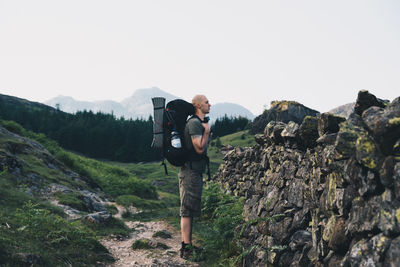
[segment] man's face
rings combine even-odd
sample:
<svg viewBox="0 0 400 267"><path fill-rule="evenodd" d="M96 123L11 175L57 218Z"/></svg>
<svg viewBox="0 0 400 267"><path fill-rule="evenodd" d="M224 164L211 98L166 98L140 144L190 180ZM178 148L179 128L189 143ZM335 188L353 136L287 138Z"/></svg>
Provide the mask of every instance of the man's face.
<svg viewBox="0 0 400 267"><path fill-rule="evenodd" d="M211 105L206 97L203 97L200 103L200 110L201 110L203 114L207 114L211 111L210 110Z"/></svg>

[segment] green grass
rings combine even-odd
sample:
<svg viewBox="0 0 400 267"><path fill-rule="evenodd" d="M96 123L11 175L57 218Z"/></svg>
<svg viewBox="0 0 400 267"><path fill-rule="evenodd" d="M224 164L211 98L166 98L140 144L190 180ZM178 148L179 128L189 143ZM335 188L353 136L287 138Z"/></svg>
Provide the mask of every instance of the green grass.
<svg viewBox="0 0 400 267"><path fill-rule="evenodd" d="M244 147L253 146L255 143L254 135L250 134L248 130L244 130L239 132L228 135L221 137L220 138L221 147L224 146L231 145L235 147ZM220 151L220 147L218 147L216 143L217 143L216 140L213 140L210 145L208 151L208 156L210 157L210 161L213 163L218 164L217 166L223 162L223 156Z"/></svg>
<svg viewBox="0 0 400 267"><path fill-rule="evenodd" d="M236 266L240 261L240 256L242 249L238 246L237 237L235 234L235 230L243 220L242 216L244 199L224 194L217 183L210 183L203 189L202 204L202 216L194 222L194 234L200 244L205 250L205 266Z"/></svg>
<svg viewBox="0 0 400 267"><path fill-rule="evenodd" d="M39 256L41 261L41 266L63 266L69 263L74 266L91 265L95 265L97 261L108 262L112 261L106 249L99 243L95 233L86 227L79 221L73 222L69 222L60 215L64 215L61 210L47 203L16 190L12 182L6 180L7 175L3 174L0 179L0 265L7 264L10 266L25 266L17 256L20 253L26 253Z"/></svg>
<svg viewBox="0 0 400 267"><path fill-rule="evenodd" d="M165 161L167 165L168 175L165 174L164 168L161 164L161 162L143 163L128 163L110 162L106 162L114 166L125 169L128 172L142 180L151 183L155 185L158 191L166 192L174 194L179 194L178 181L177 177L179 171L179 167L175 167L171 165L166 161Z"/></svg>
<svg viewBox="0 0 400 267"><path fill-rule="evenodd" d="M22 152L25 146L0 136L0 151L5 153L7 149L7 142L14 142L13 146L18 152L25 165L24 168L40 177L39 186L45 186L53 182L74 188L102 189L103 193L98 193L125 206L135 206L143 211L137 214L123 213L123 219L144 221L165 220L179 229L179 206L178 173L179 169L168 164L168 176L164 172L164 168L159 162L147 163L129 163L107 162L86 158L60 148L56 142L47 138L42 134L38 134L27 131L17 124L0 120L0 125L7 125L8 129L39 142L55 155L57 160L81 175L84 182L71 179L61 171L48 168L40 156ZM128 235L130 231L121 220L113 218L105 225L99 226L80 220L68 223L62 210L53 206L49 203L23 193L23 188L30 186L29 181L18 180L15 175L3 172L0 181L0 264L13 262L12 255L20 252L37 254L42 257L45 265L58 266L70 263L74 266L85 265L93 265L98 261L106 262L111 260L106 251L97 241L101 236L113 234ZM218 185L211 183L203 189L203 216L194 222L194 235L206 250L208 256L206 262L207 266L231 265L237 261L241 250L236 246L234 230L242 219L241 215L243 204L241 199L225 195L219 189ZM236 146L251 146L255 144L254 138L247 130L219 138L221 146L229 145ZM85 207L80 194L72 192L67 194L56 194L59 202L84 211ZM223 157L214 139L209 148L211 172L215 173ZM107 207L114 215L117 211L116 207ZM51 235L45 235L45 231L50 231ZM11 230L6 227L11 224Z"/></svg>
<svg viewBox="0 0 400 267"><path fill-rule="evenodd" d="M48 138L44 135L31 132L24 129L15 122L0 120L0 125L4 126L10 130L14 130L19 134L32 139L42 144L48 150L55 155L56 159L63 163L74 171L80 174L91 188L99 187L108 195L112 197L117 197L121 195L135 195L147 199L157 199L158 196L155 188L150 182L139 178L124 168L96 160L87 158L65 150L60 147L56 142ZM18 154L27 165L27 169L38 174L43 180L43 186L47 183L58 182L65 185L78 186L83 186L83 184L78 184L65 176L62 172L49 169L43 160L43 156L24 152L24 147L30 146L20 142L12 141L17 144L11 144L16 149ZM10 140L6 140L4 136L0 136L0 148L5 145L10 145Z"/></svg>
<svg viewBox="0 0 400 267"><path fill-rule="evenodd" d="M88 182L99 186L106 194L113 197L117 197L123 195L135 195L147 199L156 199L158 196L155 187L148 181L139 178L127 170L123 168L109 163L87 158L65 151L56 154L57 158L64 162L77 172L84 176L89 180Z"/></svg>
<svg viewBox="0 0 400 267"><path fill-rule="evenodd" d="M96 224L89 222L83 220L82 223L86 227L96 233L97 236L101 237L113 235L127 236L133 231L127 227L123 220L113 217L105 223L103 224Z"/></svg>
<svg viewBox="0 0 400 267"><path fill-rule="evenodd" d="M130 231L121 220L113 218L103 225L95 225L82 219L72 222L68 221L63 210L52 205L34 192L27 194L30 188L44 189L51 183L58 183L74 189L85 189L92 190L98 187L104 188L105 193L98 194L117 197L121 194L136 194L145 198L156 199L158 196L155 187L148 182L138 178L125 169L105 163L82 157L59 147L57 143L47 138L41 134L37 134L27 131L15 123L0 120L0 125L7 125L8 129L39 142L55 155L57 160L72 168L76 172L82 174L84 181L73 179L67 175L63 168L52 169L47 166L49 158L46 154L36 150L30 145L15 138L0 134L0 151L4 157L17 158L21 164L20 168L26 175L10 172L0 164L0 266L24 266L20 258L15 256L21 253L36 255L40 260L39 266L94 266L99 262L111 262L112 260L107 250L97 241L100 237L111 234L128 235ZM61 203L83 211L87 210L81 195L74 191L66 194L59 193L55 196Z"/></svg>
<svg viewBox="0 0 400 267"><path fill-rule="evenodd" d="M80 211L89 211L87 206L83 198L83 195L77 192L64 193L58 192L55 195L60 204L66 205L71 207Z"/></svg>

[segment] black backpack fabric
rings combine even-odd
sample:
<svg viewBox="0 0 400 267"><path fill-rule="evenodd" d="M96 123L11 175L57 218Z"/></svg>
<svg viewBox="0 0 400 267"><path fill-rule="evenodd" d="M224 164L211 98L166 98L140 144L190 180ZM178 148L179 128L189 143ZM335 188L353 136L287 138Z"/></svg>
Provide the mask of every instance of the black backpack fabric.
<svg viewBox="0 0 400 267"><path fill-rule="evenodd" d="M195 110L192 104L184 100L178 99L171 101L167 103L164 113L163 124L163 130L164 134L163 138L163 154L164 158L168 160L172 165L177 166L183 166L187 162L190 157L191 151L188 150L185 145L184 135L184 131L186 123L188 116L194 115ZM175 128L178 133L180 138L181 144L181 148L176 148L172 146L171 141L171 133Z"/></svg>

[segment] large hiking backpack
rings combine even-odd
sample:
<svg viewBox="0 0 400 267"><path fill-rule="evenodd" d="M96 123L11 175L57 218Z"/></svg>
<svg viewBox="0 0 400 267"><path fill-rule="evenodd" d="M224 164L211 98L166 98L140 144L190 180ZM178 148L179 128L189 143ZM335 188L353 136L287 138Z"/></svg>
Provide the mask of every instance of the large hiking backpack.
<svg viewBox="0 0 400 267"><path fill-rule="evenodd" d="M190 151L186 148L185 144L184 135L184 131L187 119L189 115L194 115L195 110L192 104L180 99L176 99L167 103L166 107L164 111L163 124L163 130L164 134L163 139L163 154L164 158L168 160L172 165L177 166L183 166L187 162L190 157ZM172 144L172 138L175 137L176 139L179 135L180 146L181 147L174 147ZM173 133L178 135L178 136L173 136L172 132Z"/></svg>
<svg viewBox="0 0 400 267"><path fill-rule="evenodd" d="M203 158L207 161L208 176L210 180L209 160L207 156L200 156L192 149L188 149L185 144L186 144L184 137L184 130L189 116L192 117L188 119L199 119L201 122L200 118L194 115L195 110L193 105L186 101L179 99L173 100L167 103L166 107L164 109L165 102L165 98L158 97L152 99L154 108L153 142L152 146L156 148L162 148L164 158L162 164L165 168L165 172L168 176L167 168L164 159L167 159L170 164L178 167L182 166L187 162ZM172 138L179 138L180 147L175 147L172 145L173 141Z"/></svg>

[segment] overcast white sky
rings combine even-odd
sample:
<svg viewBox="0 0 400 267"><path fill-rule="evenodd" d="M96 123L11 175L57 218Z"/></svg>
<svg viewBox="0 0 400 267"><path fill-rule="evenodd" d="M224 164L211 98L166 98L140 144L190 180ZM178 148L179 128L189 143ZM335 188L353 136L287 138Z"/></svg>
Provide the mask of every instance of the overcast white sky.
<svg viewBox="0 0 400 267"><path fill-rule="evenodd" d="M367 89L378 97L392 100L400 94L400 1L337 0L333 1L267 0L254 1L250 0L158 0L102 1L98 0L36 1L0 0L0 93L42 102L58 95L67 95L79 100L121 100L132 95L136 89L155 86L170 93L189 100L197 93L203 93L207 95L211 103L230 102L241 104L257 115L273 100L296 100L307 106L323 112L343 104L355 101L359 89Z"/></svg>

